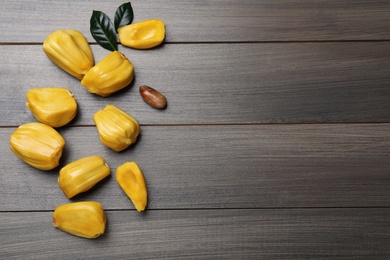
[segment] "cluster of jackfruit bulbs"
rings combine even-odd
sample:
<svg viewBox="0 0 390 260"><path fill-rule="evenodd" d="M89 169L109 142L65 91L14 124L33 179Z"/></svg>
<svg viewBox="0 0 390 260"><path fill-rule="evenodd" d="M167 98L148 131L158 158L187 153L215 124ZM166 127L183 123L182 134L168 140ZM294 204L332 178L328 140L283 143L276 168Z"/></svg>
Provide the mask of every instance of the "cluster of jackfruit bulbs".
<svg viewBox="0 0 390 260"><path fill-rule="evenodd" d="M43 43L43 49L47 56L56 64L71 75L81 80L81 84L90 92L101 96L106 97L128 86L134 80L134 68L132 63L126 58L124 54L116 50L113 51L94 66L94 58L90 47L86 39L82 33L76 30L67 30L58 30L51 33ZM165 36L165 30L164 23L159 20L148 20L142 22L131 24L118 29L119 38L124 45L143 49L152 48L162 43Z"/></svg>
<svg viewBox="0 0 390 260"><path fill-rule="evenodd" d="M65 142L64 138L55 128L64 126L73 120L77 113L77 102L73 95L67 88L33 88L26 93L27 107L38 121L24 124L18 127L10 136L10 148L16 156L28 164L40 170L51 170L59 166ZM93 55L88 42L81 32L69 29L53 31L43 43L43 49L46 55L58 66L81 81L82 85L90 92L105 97L124 88L130 84L134 78L134 69L132 64L120 51L113 51L102 60L95 65ZM92 201L84 201L65 204L57 207L53 214L53 226L74 235L87 238L96 238L105 232L106 218L102 205L98 202ZM140 125L135 119L123 110L113 105L107 105L104 109L97 111L93 117L101 142L106 146L117 152L122 151L135 143L140 132ZM94 155L71 162L59 170L58 182L59 186L68 199L88 190L112 173L102 156ZM159 20L150 20L121 27L118 32L121 43L126 46L141 49L151 48L157 46L164 40L165 34L164 23ZM139 212L145 209L147 202L147 190L143 174L136 162L127 162L116 168L116 180ZM149 97L147 103L154 100ZM143 87L141 94L146 91Z"/></svg>

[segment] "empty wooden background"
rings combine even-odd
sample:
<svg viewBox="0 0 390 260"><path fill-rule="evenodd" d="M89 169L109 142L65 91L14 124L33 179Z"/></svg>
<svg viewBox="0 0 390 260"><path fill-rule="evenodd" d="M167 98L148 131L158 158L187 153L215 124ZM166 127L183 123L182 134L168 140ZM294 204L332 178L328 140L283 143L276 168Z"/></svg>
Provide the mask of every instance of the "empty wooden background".
<svg viewBox="0 0 390 260"><path fill-rule="evenodd" d="M133 50L120 46L120 50L134 63L136 78L128 88L105 99L88 93L78 81L54 65L42 52L42 43L48 34L57 29L78 29L90 40L96 62L109 53L96 44L89 32L89 19L93 10L101 10L113 18L116 8L124 1L61 1L5 0L1 2L0 33L0 258L11 259L189 259L390 259L390 1L280 0L242 0L131 1L135 15L134 22L157 18L165 20L167 33L165 42L161 47L145 51ZM71 201L95 200L102 203L108 217L107 232L96 240L80 239L51 227L51 216L55 207L68 202L57 184L58 169L70 162L94 154L104 156L114 175L117 167L127 161L136 161L144 171L149 193L149 203L145 213L137 213L112 176ZM14 156L9 148L9 136L19 125L36 120L25 106L25 94L30 87L67 87L74 93L79 105L79 113L69 126L57 129L65 138L66 144L60 167L52 171L42 172L27 165ZM141 123L141 136L136 144L123 152L115 153L101 144L92 119L94 113L109 103L118 106L136 118ZM145 104L138 93L138 87L145 84L156 88L166 95L169 104L166 110L158 111Z"/></svg>

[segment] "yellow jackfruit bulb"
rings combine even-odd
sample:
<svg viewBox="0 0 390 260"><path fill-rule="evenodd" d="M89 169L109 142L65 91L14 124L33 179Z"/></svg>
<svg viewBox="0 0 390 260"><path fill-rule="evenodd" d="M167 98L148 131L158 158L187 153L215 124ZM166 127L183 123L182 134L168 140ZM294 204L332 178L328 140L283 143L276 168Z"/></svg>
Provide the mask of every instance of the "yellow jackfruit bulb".
<svg viewBox="0 0 390 260"><path fill-rule="evenodd" d="M165 26L163 21L155 19L157 20L148 20L124 26L118 29L119 40L122 45L133 48L138 49L149 49L157 46L161 44L165 37Z"/></svg>
<svg viewBox="0 0 390 260"><path fill-rule="evenodd" d="M58 183L67 198L71 198L80 193L87 191L110 174L110 169L102 157L98 156L89 156L70 163L65 166L60 170L58 179Z"/></svg>
<svg viewBox="0 0 390 260"><path fill-rule="evenodd" d="M60 127L65 125L71 121L76 115L77 111L77 105L76 100L73 95L68 89L64 88L33 88L28 91L26 97L27 102L26 104L27 108L31 111L36 119L42 123L54 127Z"/></svg>
<svg viewBox="0 0 390 260"><path fill-rule="evenodd" d="M65 144L65 141L61 135L53 128L41 123L36 122L32 123L28 123L20 126L10 135L10 149L22 160L28 164L38 169L45 170L49 170L53 169L59 165L59 161Z"/></svg>
<svg viewBox="0 0 390 260"><path fill-rule="evenodd" d="M145 180L142 172L137 163L133 162L127 162L117 168L116 173L116 179L119 185L124 191L131 200L138 212L140 212L144 210L147 204L147 190Z"/></svg>
<svg viewBox="0 0 390 260"><path fill-rule="evenodd" d="M77 202L65 204L57 207L52 215L53 219L53 226L63 231L71 234L77 236L87 238L97 238L105 232L106 222L106 216L102 206L100 203L92 201L87 201L83 202Z"/></svg>
<svg viewBox="0 0 390 260"><path fill-rule="evenodd" d="M81 80L84 76L94 65L94 58L89 44L86 39L82 33L76 30L69 30L58 30L51 33L46 39L43 44L43 50L48 57L57 65L64 70L73 76Z"/></svg>
<svg viewBox="0 0 390 260"><path fill-rule="evenodd" d="M122 110L112 105L107 105L105 108L95 113L93 118L97 128L101 142L108 147L118 152L123 150L132 144L135 143L140 132L140 126L136 120L128 114Z"/></svg>
<svg viewBox="0 0 390 260"><path fill-rule="evenodd" d="M102 60L96 64L93 68L89 70L80 83L90 92L99 95L103 97L106 97L124 88L130 84L134 78L134 69L132 63L121 53L117 51L113 51Z"/></svg>

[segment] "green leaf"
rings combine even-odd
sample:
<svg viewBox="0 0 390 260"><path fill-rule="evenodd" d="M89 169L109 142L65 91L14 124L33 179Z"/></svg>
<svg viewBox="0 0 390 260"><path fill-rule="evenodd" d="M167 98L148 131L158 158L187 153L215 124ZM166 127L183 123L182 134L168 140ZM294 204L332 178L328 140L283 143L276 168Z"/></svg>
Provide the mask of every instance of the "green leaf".
<svg viewBox="0 0 390 260"><path fill-rule="evenodd" d="M113 51L118 50L117 45L117 37L116 32L113 25L111 21L107 15L100 11L96 11L94 10L91 17L90 22L90 31L93 37L99 45L108 50Z"/></svg>
<svg viewBox="0 0 390 260"><path fill-rule="evenodd" d="M125 3L118 7L118 9L116 10L114 22L116 31L121 27L125 26L131 23L133 19L134 13L133 15L133 10L130 2L126 3Z"/></svg>

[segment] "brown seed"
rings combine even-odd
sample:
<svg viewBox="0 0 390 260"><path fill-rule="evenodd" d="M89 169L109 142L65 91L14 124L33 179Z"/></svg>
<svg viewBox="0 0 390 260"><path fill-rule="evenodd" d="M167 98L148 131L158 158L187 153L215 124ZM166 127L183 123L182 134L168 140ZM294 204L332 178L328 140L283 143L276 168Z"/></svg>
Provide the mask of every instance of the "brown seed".
<svg viewBox="0 0 390 260"><path fill-rule="evenodd" d="M139 89L141 95L145 102L146 102L150 105L155 108L162 109L166 107L167 105L167 101L164 95L161 94L161 93L154 89L148 86L144 85L142 86L140 86Z"/></svg>

